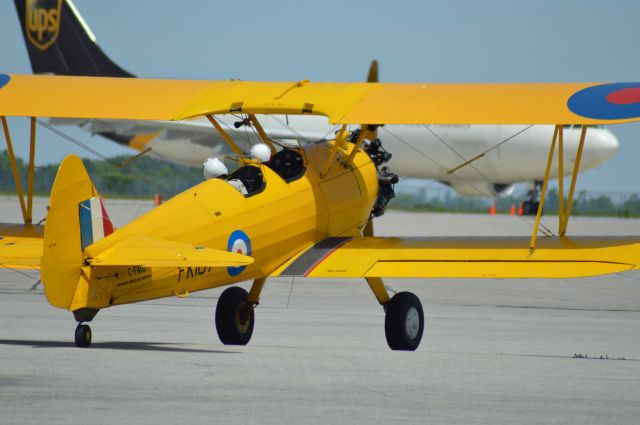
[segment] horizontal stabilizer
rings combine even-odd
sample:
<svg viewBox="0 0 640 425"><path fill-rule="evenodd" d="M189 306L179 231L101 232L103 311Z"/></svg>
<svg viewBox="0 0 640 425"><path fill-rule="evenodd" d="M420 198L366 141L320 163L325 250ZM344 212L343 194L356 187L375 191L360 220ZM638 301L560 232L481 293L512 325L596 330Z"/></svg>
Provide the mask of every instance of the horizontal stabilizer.
<svg viewBox="0 0 640 425"><path fill-rule="evenodd" d="M136 235L123 240L93 258L87 258L88 263L92 266L132 266L155 267L236 267L245 266L253 263L253 258L235 253L177 242L144 236Z"/></svg>

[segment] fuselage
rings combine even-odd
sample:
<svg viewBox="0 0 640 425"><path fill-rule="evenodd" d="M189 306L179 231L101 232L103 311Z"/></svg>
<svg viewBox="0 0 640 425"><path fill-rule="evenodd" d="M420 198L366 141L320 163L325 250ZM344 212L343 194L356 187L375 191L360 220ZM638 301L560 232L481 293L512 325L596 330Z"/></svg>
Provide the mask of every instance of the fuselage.
<svg viewBox="0 0 640 425"><path fill-rule="evenodd" d="M245 268L106 268L99 277L93 271L90 279L108 289L109 297L95 300L97 304L86 306L95 308L186 293L269 275L302 250L317 242L333 236L359 236L368 220L377 195L378 185L376 168L365 152L360 151L354 159L353 168L340 165L349 151L340 151L335 165L325 178L319 177L330 151L330 143L306 146L305 151L307 166L304 176L288 183L266 165L245 165L250 167L259 166L264 175L265 187L259 193L246 197L223 179L209 179L182 193L87 248L85 255L92 258L119 241L134 235L142 235L220 250L239 252L252 257L255 262Z"/></svg>

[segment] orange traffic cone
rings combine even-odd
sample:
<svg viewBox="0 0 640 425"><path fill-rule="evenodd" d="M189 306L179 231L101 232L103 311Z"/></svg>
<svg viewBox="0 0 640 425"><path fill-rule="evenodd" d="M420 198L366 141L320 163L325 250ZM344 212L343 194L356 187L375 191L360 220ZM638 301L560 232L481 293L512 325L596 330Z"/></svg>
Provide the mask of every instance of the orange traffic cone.
<svg viewBox="0 0 640 425"><path fill-rule="evenodd" d="M154 206L158 206L162 203L163 199L161 195L155 194L154 197Z"/></svg>
<svg viewBox="0 0 640 425"><path fill-rule="evenodd" d="M495 203L491 205L490 210L490 214L491 216L495 216L496 214L496 207Z"/></svg>
<svg viewBox="0 0 640 425"><path fill-rule="evenodd" d="M518 215L521 216L523 215L523 208L521 204L518 208Z"/></svg>
<svg viewBox="0 0 640 425"><path fill-rule="evenodd" d="M511 216L515 216L516 213L516 209L515 204L512 204L511 208L510 209L510 214Z"/></svg>

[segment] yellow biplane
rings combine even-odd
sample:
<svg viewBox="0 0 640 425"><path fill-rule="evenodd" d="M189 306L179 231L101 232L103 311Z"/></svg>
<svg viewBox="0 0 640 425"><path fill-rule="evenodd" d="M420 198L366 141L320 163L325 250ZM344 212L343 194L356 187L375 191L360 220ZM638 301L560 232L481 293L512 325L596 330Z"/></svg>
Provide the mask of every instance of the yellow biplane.
<svg viewBox="0 0 640 425"><path fill-rule="evenodd" d="M0 265L39 267L48 303L72 311L78 323L74 339L79 347L91 345L90 322L101 308L169 296L182 296L195 291L253 280L249 293L238 287L227 288L218 299L215 318L218 334L223 344L247 344L254 326L254 311L267 278L274 276L297 276L331 278L364 278L384 310L386 340L393 350L416 350L421 340L425 319L419 298L406 291L390 297L381 280L387 277L512 277L567 278L614 273L639 268L640 237L599 238L566 236L587 125L632 122L640 118L640 83L433 84L192 81L116 78L33 76L0 74L0 113L25 223L0 225ZM399 238L374 236L373 217L382 214L392 191L393 176L380 171L384 160L373 147L377 126L385 124L555 124L540 206L531 237L489 238ZM45 226L31 224L36 117L161 120L181 120L204 115L236 154L241 166L226 178L210 178L114 231L103 203L79 158L70 155L61 163L51 194ZM342 126L334 140L295 148L276 146L263 132L256 114L318 114ZM559 185L558 237L537 237L551 163L557 151L559 168L563 165L563 125L582 125L581 139L566 204L561 179ZM215 118L222 114L242 114L272 153L267 161L261 161L244 153ZM6 116L31 116L31 150L26 201L15 162ZM244 193L229 183L240 180ZM358 125L356 131L348 131L348 125Z"/></svg>

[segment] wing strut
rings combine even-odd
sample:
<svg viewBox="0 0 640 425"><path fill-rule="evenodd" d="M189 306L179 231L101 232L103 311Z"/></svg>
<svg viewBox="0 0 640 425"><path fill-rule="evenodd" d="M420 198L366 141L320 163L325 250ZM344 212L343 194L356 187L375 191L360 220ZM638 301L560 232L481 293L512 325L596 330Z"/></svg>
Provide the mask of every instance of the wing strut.
<svg viewBox="0 0 640 425"><path fill-rule="evenodd" d="M334 141L334 143L331 151L320 176L323 178L328 174L332 167L334 162L335 157L339 149L344 147L346 139L347 129L347 124L343 124L339 132Z"/></svg>
<svg viewBox="0 0 640 425"><path fill-rule="evenodd" d="M357 152L361 147L365 139L370 139L372 142L375 138L375 132L378 126L374 125L362 125L360 134L355 143L355 145L350 154L347 160L347 164L352 164L354 158Z"/></svg>
<svg viewBox="0 0 640 425"><path fill-rule="evenodd" d="M356 140L355 141L351 140L354 145L343 166L347 169L352 163L357 153L360 149L365 139L375 140L376 136L377 125L368 125L362 124ZM334 141L334 144L321 173L321 177L325 177L334 165L336 154L340 148L345 149L346 133L346 124L343 124L339 132Z"/></svg>
<svg viewBox="0 0 640 425"><path fill-rule="evenodd" d="M556 144L558 141L558 209L559 237L565 236L569 220L573 198L579 170L587 129L587 125L582 125L582 129L571 180L570 188L566 206L564 204L564 197L563 178L564 174L563 167L563 125L556 125L554 131L546 168L540 200L530 244L530 253L534 252L536 248L537 235L544 204L548 183L550 171L554 156Z"/></svg>
<svg viewBox="0 0 640 425"><path fill-rule="evenodd" d="M30 142L29 161L28 172L27 195L27 215L25 220L25 224L31 224L32 220L33 194L34 177L35 167L35 154L36 132L36 118L31 116L30 121Z"/></svg>
<svg viewBox="0 0 640 425"><path fill-rule="evenodd" d="M235 154L241 157L245 155L243 151L239 148L231 138L224 130L217 121L212 115L205 115L208 119Z"/></svg>
<svg viewBox="0 0 640 425"><path fill-rule="evenodd" d="M560 236L564 236L567 228L576 184L585 140L587 130L587 126L583 124L582 128L578 150L576 156L572 177L569 194L567 202L566 209L564 213L562 225L559 230Z"/></svg>
<svg viewBox="0 0 640 425"><path fill-rule="evenodd" d="M30 135L30 146L28 170L27 195L26 204L25 203L24 194L18 169L8 124L5 116L0 116L4 133L14 180L23 218L25 224L32 224L33 191L35 164L36 125L36 118L31 116Z"/></svg>
<svg viewBox="0 0 640 425"><path fill-rule="evenodd" d="M263 142L269 146L272 155L276 154L276 149L264 130L260 123L254 114L249 114L248 117L250 121L253 125L257 132Z"/></svg>

